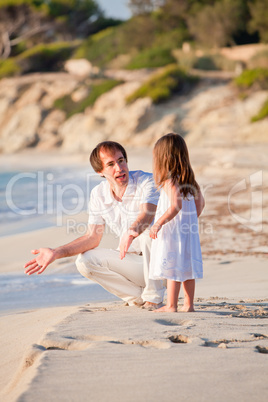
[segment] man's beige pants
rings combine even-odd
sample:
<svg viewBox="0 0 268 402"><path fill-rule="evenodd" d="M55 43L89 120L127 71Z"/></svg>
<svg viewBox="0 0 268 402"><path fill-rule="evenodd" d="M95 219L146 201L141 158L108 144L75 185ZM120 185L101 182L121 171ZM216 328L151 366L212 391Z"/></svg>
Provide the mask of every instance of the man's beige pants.
<svg viewBox="0 0 268 402"><path fill-rule="evenodd" d="M127 302L131 305L136 304L140 305L144 302L161 303L163 300L165 289L162 281L156 281L149 279L149 269L151 242L149 235L149 230L146 230L139 238L142 255L128 252L123 260L120 259L120 254L118 250L99 248L94 249L81 254L77 257L76 264L78 270L82 275L99 284L106 290Z"/></svg>

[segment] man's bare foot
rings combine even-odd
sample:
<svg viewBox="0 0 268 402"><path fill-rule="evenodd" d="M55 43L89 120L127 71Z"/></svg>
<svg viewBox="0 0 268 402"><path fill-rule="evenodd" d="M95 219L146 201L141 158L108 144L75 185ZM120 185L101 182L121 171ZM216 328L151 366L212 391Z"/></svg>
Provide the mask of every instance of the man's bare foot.
<svg viewBox="0 0 268 402"><path fill-rule="evenodd" d="M178 310L181 312L195 312L194 307L192 306L184 306L180 309Z"/></svg>
<svg viewBox="0 0 268 402"><path fill-rule="evenodd" d="M157 309L162 306L162 303L157 304L155 303L149 302L145 302L145 304L141 307L144 309L148 309L146 310L152 311Z"/></svg>
<svg viewBox="0 0 268 402"><path fill-rule="evenodd" d="M139 302L141 303L135 302L132 303L135 305L135 306L143 308L143 307L145 303L146 302Z"/></svg>
<svg viewBox="0 0 268 402"><path fill-rule="evenodd" d="M175 307L170 307L166 305L162 307L154 310L154 312L177 312L177 308Z"/></svg>

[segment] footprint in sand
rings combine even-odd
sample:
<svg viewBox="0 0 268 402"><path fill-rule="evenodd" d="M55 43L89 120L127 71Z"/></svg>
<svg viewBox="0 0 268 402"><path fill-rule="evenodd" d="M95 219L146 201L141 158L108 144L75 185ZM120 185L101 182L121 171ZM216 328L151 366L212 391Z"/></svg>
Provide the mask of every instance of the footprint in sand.
<svg viewBox="0 0 268 402"><path fill-rule="evenodd" d="M207 341L204 342L203 346L208 347L209 347L216 348L214 347L225 349L227 348L227 344L231 342L230 341L223 339L224 340Z"/></svg>
<svg viewBox="0 0 268 402"><path fill-rule="evenodd" d="M258 345L257 344L256 349L257 349L259 353L268 354L268 347L262 347Z"/></svg>
<svg viewBox="0 0 268 402"><path fill-rule="evenodd" d="M190 337L183 335L173 335L168 338L172 343L181 344L191 343L192 341Z"/></svg>
<svg viewBox="0 0 268 402"><path fill-rule="evenodd" d="M189 320L172 320L160 319L156 319L155 322L161 325L170 326L188 326L188 327L193 325L193 321Z"/></svg>

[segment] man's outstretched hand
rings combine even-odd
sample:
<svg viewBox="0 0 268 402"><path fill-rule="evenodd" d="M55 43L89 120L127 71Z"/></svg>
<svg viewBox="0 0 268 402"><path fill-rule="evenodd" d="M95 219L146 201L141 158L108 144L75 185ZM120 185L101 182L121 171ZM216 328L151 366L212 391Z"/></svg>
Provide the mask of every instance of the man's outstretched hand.
<svg viewBox="0 0 268 402"><path fill-rule="evenodd" d="M122 236L119 247L120 251L120 259L122 260L125 256L134 238L138 236L138 233L135 231L130 229Z"/></svg>
<svg viewBox="0 0 268 402"><path fill-rule="evenodd" d="M25 264L24 269L25 267L25 274L30 275L34 274L35 273L39 274L43 273L47 266L53 262L56 258L54 250L49 248L41 248L39 249L31 250L32 254L37 255L37 257Z"/></svg>

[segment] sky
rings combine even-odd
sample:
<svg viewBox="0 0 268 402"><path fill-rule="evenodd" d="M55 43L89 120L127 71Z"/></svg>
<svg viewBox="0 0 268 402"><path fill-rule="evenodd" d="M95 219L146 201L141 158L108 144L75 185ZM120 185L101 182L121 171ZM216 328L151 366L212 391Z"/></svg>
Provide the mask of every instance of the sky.
<svg viewBox="0 0 268 402"><path fill-rule="evenodd" d="M104 10L106 17L111 17L125 20L131 17L131 14L129 9L127 6L128 0L96 0L100 7Z"/></svg>

